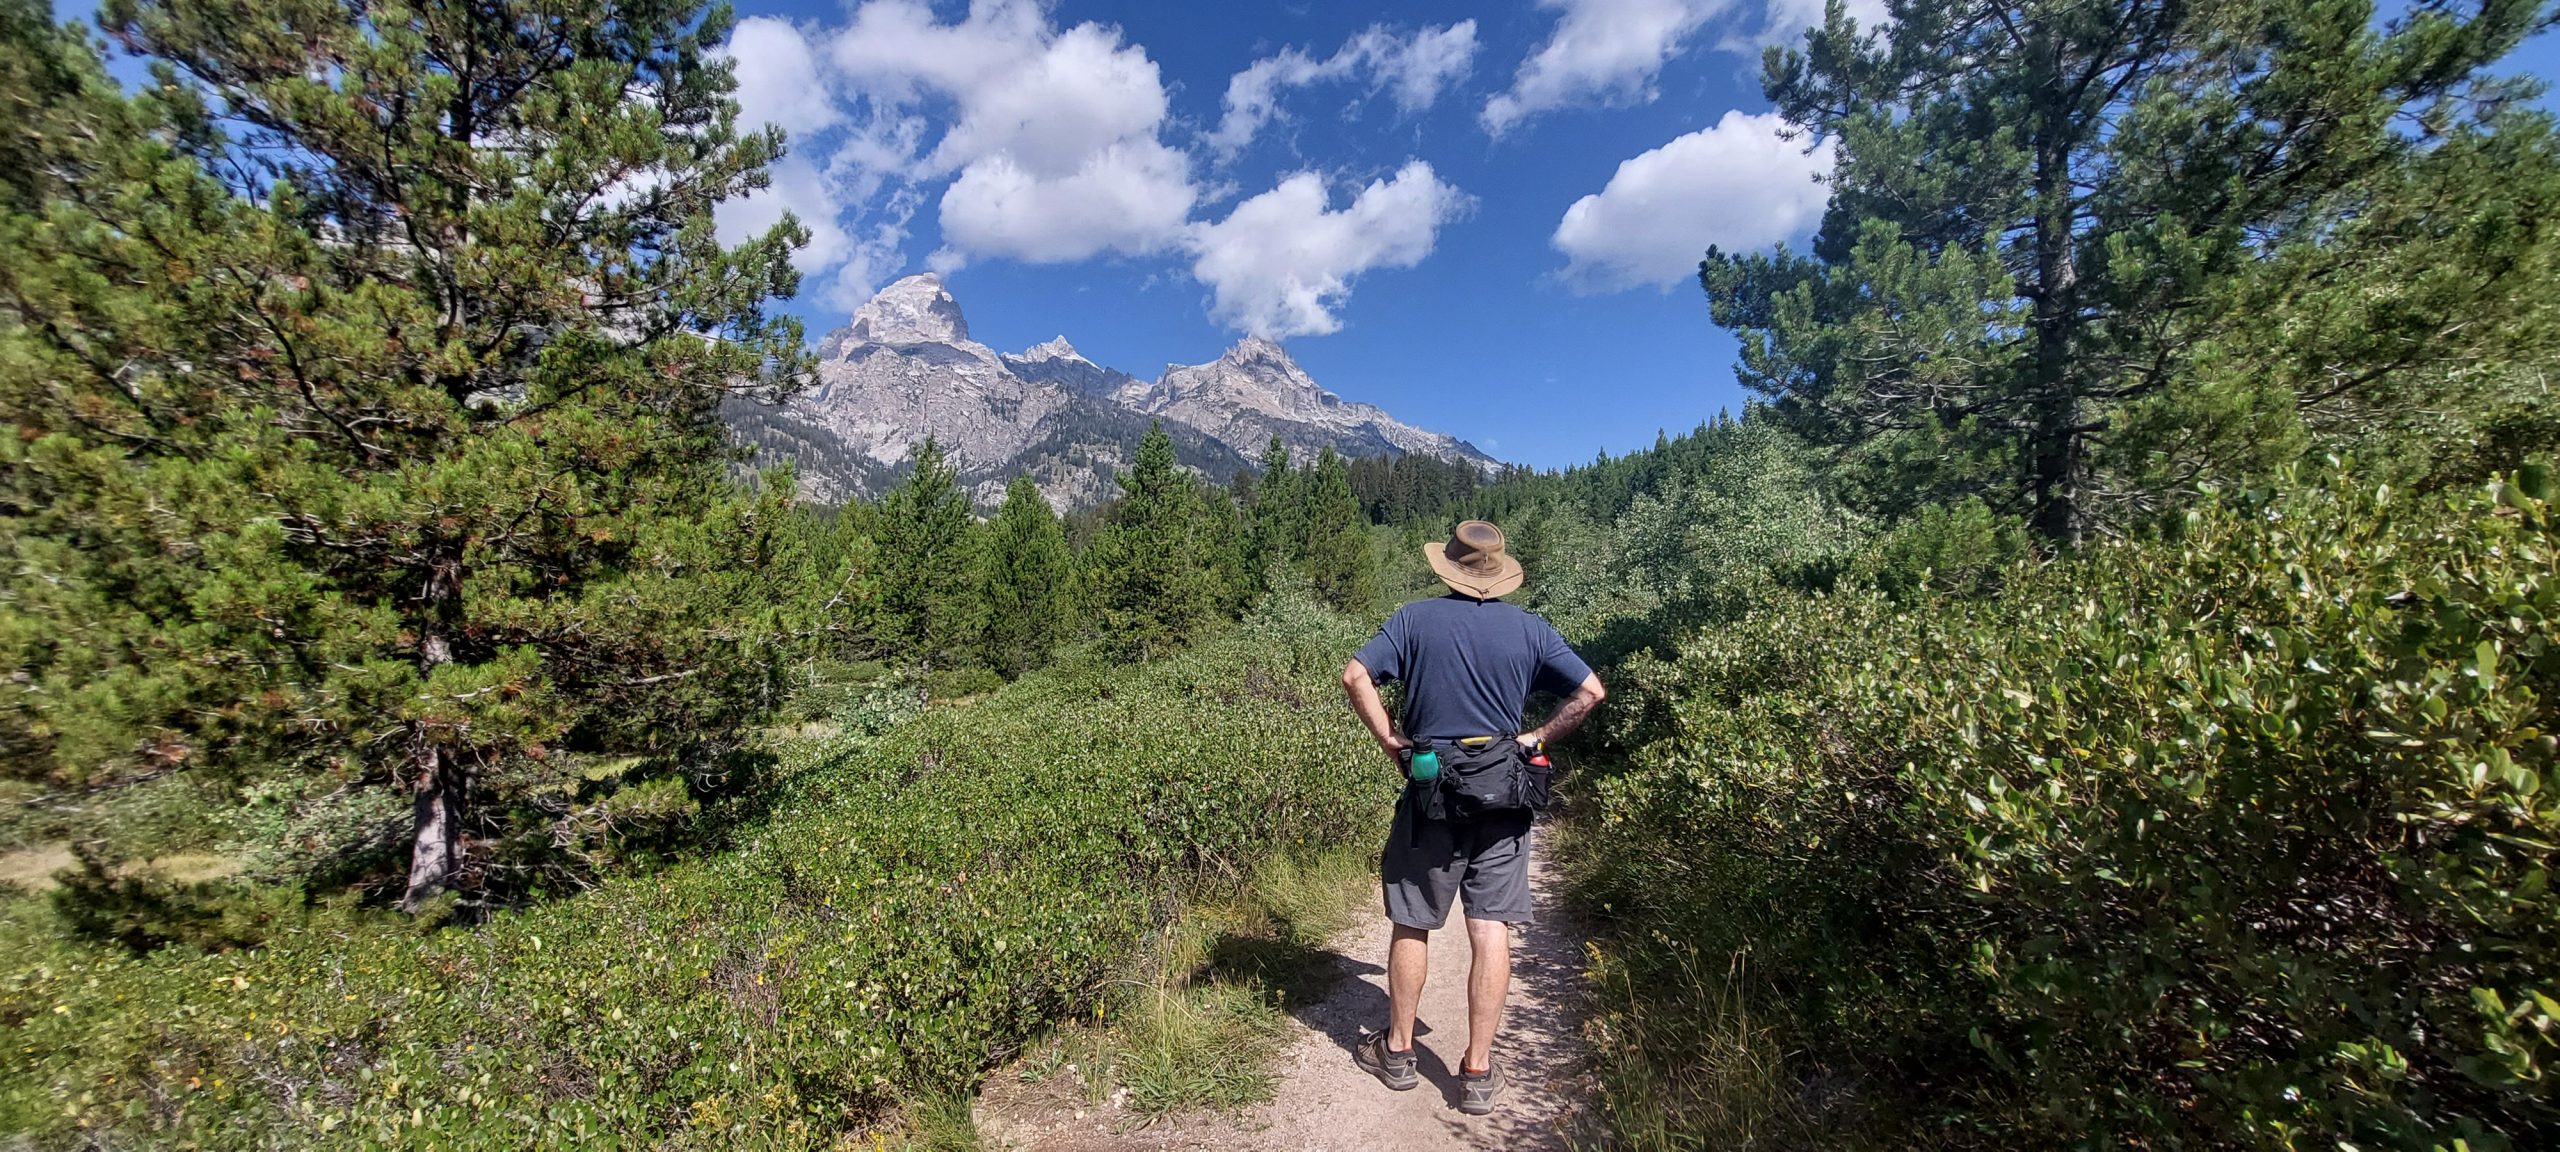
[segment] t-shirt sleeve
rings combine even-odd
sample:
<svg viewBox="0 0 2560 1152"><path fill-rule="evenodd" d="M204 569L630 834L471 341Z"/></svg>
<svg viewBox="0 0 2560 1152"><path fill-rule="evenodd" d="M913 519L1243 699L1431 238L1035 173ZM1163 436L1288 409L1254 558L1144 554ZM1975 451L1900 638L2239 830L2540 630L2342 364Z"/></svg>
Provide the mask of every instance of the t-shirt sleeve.
<svg viewBox="0 0 2560 1152"><path fill-rule="evenodd" d="M1569 693L1580 686L1592 673L1591 668L1570 646L1556 629L1541 619L1536 619L1534 641L1538 649L1540 664L1537 687L1541 690L1561 695Z"/></svg>
<svg viewBox="0 0 2560 1152"><path fill-rule="evenodd" d="M1386 621L1375 635L1356 653L1355 658L1370 674L1373 682L1383 683L1400 679L1405 671L1403 658L1405 636L1408 623L1406 614L1400 610Z"/></svg>

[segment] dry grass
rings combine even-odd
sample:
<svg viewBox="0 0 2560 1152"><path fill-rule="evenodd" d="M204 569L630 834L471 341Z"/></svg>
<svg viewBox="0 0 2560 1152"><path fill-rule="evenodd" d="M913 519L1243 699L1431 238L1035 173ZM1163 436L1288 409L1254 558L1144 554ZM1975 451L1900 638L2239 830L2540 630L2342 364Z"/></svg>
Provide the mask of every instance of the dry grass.
<svg viewBox="0 0 2560 1152"><path fill-rule="evenodd" d="M0 855L0 885L31 892L47 891L57 886L53 875L58 871L79 866L68 842L56 841Z"/></svg>
<svg viewBox="0 0 2560 1152"><path fill-rule="evenodd" d="M0 886L37 894L59 887L54 873L80 867L69 841L53 841L0 855ZM236 858L207 852L180 852L119 866L118 873L128 875L147 875L185 885L227 878L238 874L243 866Z"/></svg>
<svg viewBox="0 0 2560 1152"><path fill-rule="evenodd" d="M1101 1010L1095 1023L1059 1032L1017 1064L1017 1076L1030 1083L1068 1074L1088 1105L1117 1104L1140 1127L1183 1112L1237 1110L1269 1099L1277 1083L1270 1066L1286 1038L1286 1012L1320 998L1335 976L1335 957L1324 944L1351 922L1358 903L1375 895L1373 863L1362 849L1268 862L1238 885L1196 897L1161 939L1119 999Z"/></svg>

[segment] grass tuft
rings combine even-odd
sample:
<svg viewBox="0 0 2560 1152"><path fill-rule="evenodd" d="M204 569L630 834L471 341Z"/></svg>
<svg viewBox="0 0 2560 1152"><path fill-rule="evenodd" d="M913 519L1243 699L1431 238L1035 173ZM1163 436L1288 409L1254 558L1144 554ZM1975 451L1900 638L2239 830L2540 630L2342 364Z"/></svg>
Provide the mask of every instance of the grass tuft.
<svg viewBox="0 0 2560 1152"><path fill-rule="evenodd" d="M963 1094L935 1094L918 1099L906 1109L903 1125L894 1142L886 1145L897 1152L979 1152L982 1146L972 1114L970 1096Z"/></svg>
<svg viewBox="0 0 2560 1152"><path fill-rule="evenodd" d="M1165 933L1129 992L1106 1014L1107 1028L1059 1038L1024 1063L1024 1079L1036 1079L1068 1063L1098 1071L1083 1081L1094 1102L1117 1099L1143 1124L1185 1111L1231 1111L1270 1099L1277 1082L1269 1067L1286 1035L1285 1014L1319 1001L1336 977L1338 957L1324 945L1351 922L1361 901L1375 896L1374 863L1365 849L1337 849L1308 856L1273 858L1257 866L1240 884L1196 894Z"/></svg>
<svg viewBox="0 0 2560 1152"><path fill-rule="evenodd" d="M1596 1104L1611 1149L1626 1152L1690 1152L1812 1148L1857 1149L1854 1095L1819 1078L1809 1081L1789 1059L1773 1022L1763 1017L1742 955L1714 967L1694 948L1665 949L1646 958L1661 969L1637 980L1624 964L1595 946L1592 973L1599 1007L1589 1027L1601 1088Z"/></svg>

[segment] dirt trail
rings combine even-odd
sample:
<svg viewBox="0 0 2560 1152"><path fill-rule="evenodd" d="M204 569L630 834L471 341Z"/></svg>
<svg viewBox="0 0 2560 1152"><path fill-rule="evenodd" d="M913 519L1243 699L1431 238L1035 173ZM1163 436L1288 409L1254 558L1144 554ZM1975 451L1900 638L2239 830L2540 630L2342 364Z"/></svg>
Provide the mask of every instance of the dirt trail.
<svg viewBox="0 0 2560 1152"><path fill-rule="evenodd" d="M1458 918L1432 937L1431 966L1416 1037L1424 1083L1413 1091L1393 1092L1353 1065L1349 1051L1363 1029L1382 1027L1386 1016L1385 968L1389 926L1375 903L1331 945L1339 976L1325 998L1293 1013L1293 1038L1273 1068L1281 1080L1273 1101L1236 1116L1190 1116L1127 1132L1129 1113L1113 1107L1082 1109L991 1099L980 1107L979 1128L986 1147L1021 1152L1135 1152L1139 1150L1230 1149L1245 1152L1350 1152L1479 1149L1562 1150L1590 1094L1581 1037L1581 942L1560 903L1559 884L1541 847L1531 865L1540 922L1514 933L1512 991L1495 1049L1513 1083L1493 1114L1477 1118L1458 1112L1455 1072L1465 1045L1469 950Z"/></svg>

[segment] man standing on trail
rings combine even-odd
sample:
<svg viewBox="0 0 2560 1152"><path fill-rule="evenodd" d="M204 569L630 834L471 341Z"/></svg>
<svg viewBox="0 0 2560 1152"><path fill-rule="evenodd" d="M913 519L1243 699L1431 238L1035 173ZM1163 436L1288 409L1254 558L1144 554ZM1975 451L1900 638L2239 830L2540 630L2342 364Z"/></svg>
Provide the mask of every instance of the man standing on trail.
<svg viewBox="0 0 2560 1152"><path fill-rule="evenodd" d="M1458 525L1448 543L1425 545L1425 557L1452 594L1406 604L1345 667L1342 680L1352 708L1407 779L1382 858L1382 888L1393 929L1389 957L1390 1019L1386 1030L1365 1036L1355 1050L1355 1062L1400 1092L1419 1083L1413 1035L1427 971L1428 934L1445 924L1453 898L1463 896L1472 960L1468 989L1469 1037L1459 1074L1461 1111L1486 1114L1507 1084L1490 1051L1509 984L1511 926L1533 920L1528 874L1530 828L1535 812L1547 803L1551 771L1543 747L1570 734L1606 696L1602 683L1548 622L1499 598L1519 588L1524 574L1495 524L1469 520ZM1570 696L1538 730L1521 730L1525 701L1538 689ZM1402 736L1391 723L1376 686L1390 680L1404 684Z"/></svg>

